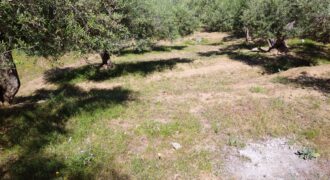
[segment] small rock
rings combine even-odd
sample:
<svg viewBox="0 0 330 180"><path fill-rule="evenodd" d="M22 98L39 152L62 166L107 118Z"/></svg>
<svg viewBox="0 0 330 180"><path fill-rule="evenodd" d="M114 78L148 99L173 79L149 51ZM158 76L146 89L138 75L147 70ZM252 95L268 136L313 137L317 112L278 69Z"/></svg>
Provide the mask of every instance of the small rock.
<svg viewBox="0 0 330 180"><path fill-rule="evenodd" d="M178 143L175 142L171 143L172 147L176 150L178 150L182 148L182 146Z"/></svg>
<svg viewBox="0 0 330 180"><path fill-rule="evenodd" d="M179 174L175 174L174 179L174 180L178 180L180 177L180 175Z"/></svg>
<svg viewBox="0 0 330 180"><path fill-rule="evenodd" d="M198 43L201 43L202 42L202 38L200 37L198 37L194 40Z"/></svg>
<svg viewBox="0 0 330 180"><path fill-rule="evenodd" d="M253 52L259 52L259 49L258 48L254 48L250 50Z"/></svg>
<svg viewBox="0 0 330 180"><path fill-rule="evenodd" d="M158 158L161 159L162 159L162 154L160 153L158 153Z"/></svg>

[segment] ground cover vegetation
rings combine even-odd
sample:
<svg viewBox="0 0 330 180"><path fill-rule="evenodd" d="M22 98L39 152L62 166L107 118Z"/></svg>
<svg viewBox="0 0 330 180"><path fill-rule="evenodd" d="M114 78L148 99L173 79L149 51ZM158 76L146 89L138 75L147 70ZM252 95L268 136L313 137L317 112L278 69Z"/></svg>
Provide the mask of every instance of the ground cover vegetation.
<svg viewBox="0 0 330 180"><path fill-rule="evenodd" d="M231 153L228 148L249 148L248 141L269 137L284 137L294 144L300 144L323 163L330 157L330 113L330 67L330 0L93 0L1 0L0 5L0 178L7 179L165 179L177 178L214 179L228 176L226 157ZM326 177L327 173L321 166L318 172L307 173L309 177ZM173 148L171 144L180 144L180 148Z"/></svg>

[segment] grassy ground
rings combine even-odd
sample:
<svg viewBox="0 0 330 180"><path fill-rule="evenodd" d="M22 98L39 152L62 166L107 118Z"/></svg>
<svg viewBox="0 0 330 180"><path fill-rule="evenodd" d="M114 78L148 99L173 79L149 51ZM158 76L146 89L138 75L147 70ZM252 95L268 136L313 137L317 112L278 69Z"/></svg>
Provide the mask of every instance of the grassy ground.
<svg viewBox="0 0 330 180"><path fill-rule="evenodd" d="M10 108L0 109L0 177L10 179L47 179L51 178L78 179L98 178L103 179L208 179L222 177L224 169L223 164L225 147L232 146L239 148L244 147L247 141L271 137L285 137L296 143L316 149L321 155L321 159L329 159L330 155L330 67L324 64L330 63L329 47L310 41L291 40L289 44L293 51L287 55L260 54L249 51L251 45L245 44L243 40L216 33L198 33L193 36L171 43L164 42L152 51L138 54L128 51L114 58L117 67L110 71L101 71L97 69L98 56L90 56L89 60L84 60L73 54L65 56L54 64L38 58L32 58L17 52L15 58L23 82L22 89L16 100L17 105ZM182 148L175 151L170 143L175 142L181 144ZM308 67L319 64L323 66Z"/></svg>

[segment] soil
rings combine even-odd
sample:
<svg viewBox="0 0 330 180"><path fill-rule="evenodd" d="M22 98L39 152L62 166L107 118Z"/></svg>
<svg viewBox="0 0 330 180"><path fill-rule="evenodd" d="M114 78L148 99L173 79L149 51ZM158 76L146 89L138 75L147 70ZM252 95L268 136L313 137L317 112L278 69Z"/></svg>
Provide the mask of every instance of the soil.
<svg viewBox="0 0 330 180"><path fill-rule="evenodd" d="M290 145L287 139L277 138L279 139L268 139L264 141L249 143L245 148L241 149L229 148L230 152L229 155L225 161L225 167L228 173L228 177L231 177L235 179L249 179L253 180L258 179L330 179L330 169L326 170L330 166L321 166L327 163L318 162L316 159L310 160L305 160L298 157L295 153L303 147Z"/></svg>

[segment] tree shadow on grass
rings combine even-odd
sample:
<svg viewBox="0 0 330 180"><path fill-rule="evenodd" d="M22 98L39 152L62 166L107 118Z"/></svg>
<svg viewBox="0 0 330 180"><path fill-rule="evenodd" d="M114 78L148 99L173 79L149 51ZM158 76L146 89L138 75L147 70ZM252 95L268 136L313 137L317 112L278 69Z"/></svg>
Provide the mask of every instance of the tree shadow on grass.
<svg viewBox="0 0 330 180"><path fill-rule="evenodd" d="M182 58L175 58L171 59L152 61L130 62L126 63L116 64L114 69L106 70L99 70L98 65L87 65L82 67L74 68L69 68L55 69L48 71L44 74L44 77L47 82L61 84L59 83L64 83L71 82L75 80L80 79L94 81L102 81L111 78L119 77L125 75L132 74L136 74L140 75L145 76L156 71L160 72L165 70L170 68L170 70L174 68L176 64L181 63L191 63L193 60Z"/></svg>
<svg viewBox="0 0 330 180"><path fill-rule="evenodd" d="M234 60L240 61L252 66L262 66L266 73L271 74L297 67L306 66L311 66L317 64L314 60L298 56L289 55L271 56L267 53L262 53L250 52L251 45L245 43L237 44L231 45L218 51L203 52L197 53L201 56L206 57L222 55L226 55L230 58ZM246 52L243 52L244 49L250 51Z"/></svg>
<svg viewBox="0 0 330 180"><path fill-rule="evenodd" d="M242 38L243 37L233 34L231 34L223 38L223 41L226 42L231 42Z"/></svg>
<svg viewBox="0 0 330 180"><path fill-rule="evenodd" d="M290 46L290 49L298 55L296 56L303 57L306 59L317 59L327 61L327 63L330 63L330 49L325 46L326 45L317 44L314 42L307 42L303 43L297 43Z"/></svg>
<svg viewBox="0 0 330 180"><path fill-rule="evenodd" d="M100 109L110 108L117 105L122 104L132 99L131 97L132 91L118 87L113 89L93 89L89 91L84 91L78 87L71 85L64 84L55 90L40 90L36 92L34 96L24 97L19 97L18 102L25 102L12 107L0 109L0 152L3 149L16 149L20 150L16 154L1 161L0 168L0 179L51 179L57 177L56 173L65 167L64 161L64 157L55 157L42 153L42 149L47 145L59 141L54 137L64 136L68 133L66 129L66 123L71 117L80 113L92 113ZM90 178L94 175L73 171L66 175L69 177Z"/></svg>
<svg viewBox="0 0 330 180"><path fill-rule="evenodd" d="M329 94L330 92L330 78L326 78L314 77L310 76L307 74L301 74L301 75L295 78L291 78L283 77L285 78L281 78L276 82L283 84L294 84L298 86L299 87L303 87L312 88L320 92L325 94Z"/></svg>
<svg viewBox="0 0 330 180"><path fill-rule="evenodd" d="M119 55L123 56L129 54L143 54L153 52L170 52L174 50L182 50L188 47L189 46L182 46L178 45L174 46L158 45L154 45L156 46L153 46L149 49L140 50L134 49L128 49L121 51Z"/></svg>

